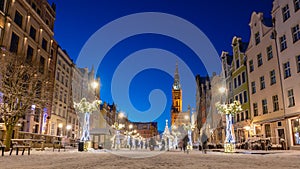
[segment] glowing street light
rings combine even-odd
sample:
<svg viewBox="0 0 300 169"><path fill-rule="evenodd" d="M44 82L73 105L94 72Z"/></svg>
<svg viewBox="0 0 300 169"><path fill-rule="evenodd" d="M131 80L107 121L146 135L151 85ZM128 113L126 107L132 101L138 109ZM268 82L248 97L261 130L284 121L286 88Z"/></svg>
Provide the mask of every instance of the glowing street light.
<svg viewBox="0 0 300 169"><path fill-rule="evenodd" d="M225 93L226 89L225 87L220 87L219 90L220 93Z"/></svg>
<svg viewBox="0 0 300 169"><path fill-rule="evenodd" d="M93 80L92 84L91 84L93 89L96 89L98 86L99 85L98 82L94 81Z"/></svg>

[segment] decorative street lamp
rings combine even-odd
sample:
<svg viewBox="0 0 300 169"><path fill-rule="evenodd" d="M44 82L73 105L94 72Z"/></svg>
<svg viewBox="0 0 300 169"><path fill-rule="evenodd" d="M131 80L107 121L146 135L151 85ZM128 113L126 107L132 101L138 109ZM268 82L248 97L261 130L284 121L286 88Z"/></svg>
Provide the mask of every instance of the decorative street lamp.
<svg viewBox="0 0 300 169"><path fill-rule="evenodd" d="M224 104L216 103L216 107L219 112L226 115L226 137L224 146L225 152L234 152L235 150L235 142L233 124L233 116L237 113L242 111L241 105L239 101L234 101L233 103L229 104Z"/></svg>

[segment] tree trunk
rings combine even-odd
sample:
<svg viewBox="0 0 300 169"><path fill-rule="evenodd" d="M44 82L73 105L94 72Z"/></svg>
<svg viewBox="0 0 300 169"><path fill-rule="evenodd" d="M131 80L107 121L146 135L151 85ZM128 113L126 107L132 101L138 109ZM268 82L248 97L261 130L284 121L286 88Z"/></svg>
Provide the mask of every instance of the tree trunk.
<svg viewBox="0 0 300 169"><path fill-rule="evenodd" d="M226 136L225 143L235 143L234 132L233 128L232 115L230 114L226 114Z"/></svg>
<svg viewBox="0 0 300 169"><path fill-rule="evenodd" d="M6 125L6 130L5 141L6 151L8 151L10 149L12 136L14 127L14 125L10 124L11 125Z"/></svg>
<svg viewBox="0 0 300 169"><path fill-rule="evenodd" d="M89 125L90 113L86 112L85 114L83 126L83 131L82 136L80 140L83 141L88 141L90 140L89 129Z"/></svg>

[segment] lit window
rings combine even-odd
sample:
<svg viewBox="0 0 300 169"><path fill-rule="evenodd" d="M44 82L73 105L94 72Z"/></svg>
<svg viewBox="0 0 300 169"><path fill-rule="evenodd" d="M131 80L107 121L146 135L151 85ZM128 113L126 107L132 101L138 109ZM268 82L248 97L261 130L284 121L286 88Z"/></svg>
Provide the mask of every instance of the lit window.
<svg viewBox="0 0 300 169"><path fill-rule="evenodd" d="M255 81L251 82L251 84L252 94L256 93L256 88Z"/></svg>
<svg viewBox="0 0 300 169"><path fill-rule="evenodd" d="M284 66L284 78L287 78L291 76L290 66L289 62L285 62L287 63L284 63L283 68Z"/></svg>
<svg viewBox="0 0 300 169"><path fill-rule="evenodd" d="M274 112L279 110L278 96L279 95L274 95L273 97L272 95L273 106L273 110Z"/></svg>
<svg viewBox="0 0 300 169"><path fill-rule="evenodd" d="M264 76L261 76L260 79L260 87L261 91L263 89L265 89L265 81Z"/></svg>
<svg viewBox="0 0 300 169"><path fill-rule="evenodd" d="M272 85L276 83L276 79L275 70L271 70L273 71L270 71L270 84Z"/></svg>
<svg viewBox="0 0 300 169"><path fill-rule="evenodd" d="M253 60L250 60L249 63L249 70L250 72L254 71L254 69Z"/></svg>
<svg viewBox="0 0 300 169"><path fill-rule="evenodd" d="M263 114L267 114L268 112L267 101L268 100L264 99L263 98L262 103Z"/></svg>
<svg viewBox="0 0 300 169"><path fill-rule="evenodd" d="M294 0L295 13L296 12L300 9L300 0Z"/></svg>
<svg viewBox="0 0 300 169"><path fill-rule="evenodd" d="M290 15L289 8L288 4L282 8L283 21L286 21L289 17L290 19Z"/></svg>
<svg viewBox="0 0 300 169"><path fill-rule="evenodd" d="M291 107L295 106L295 101L294 96L293 89L289 89L291 90L288 90L288 97L289 103L289 107Z"/></svg>
<svg viewBox="0 0 300 169"><path fill-rule="evenodd" d="M298 74L300 71L300 55L296 57L297 69Z"/></svg>
<svg viewBox="0 0 300 169"><path fill-rule="evenodd" d="M294 43L298 41L300 38L300 34L299 25L296 25L296 26L292 28L292 32L293 40Z"/></svg>
<svg viewBox="0 0 300 169"><path fill-rule="evenodd" d="M280 50L282 51L286 49L287 47L286 36L284 35L281 37L280 37L279 41L280 39Z"/></svg>
<svg viewBox="0 0 300 169"><path fill-rule="evenodd" d="M258 67L259 67L263 64L262 55L261 53L257 55L257 59Z"/></svg>
<svg viewBox="0 0 300 169"><path fill-rule="evenodd" d="M268 60L269 60L273 58L272 46L268 46L270 47L267 47L266 51L267 49L267 56Z"/></svg>
<svg viewBox="0 0 300 169"><path fill-rule="evenodd" d="M255 35L255 43L257 46L260 42L260 35L258 31Z"/></svg>
<svg viewBox="0 0 300 169"><path fill-rule="evenodd" d="M254 116L258 116L258 108L257 103L253 103Z"/></svg>

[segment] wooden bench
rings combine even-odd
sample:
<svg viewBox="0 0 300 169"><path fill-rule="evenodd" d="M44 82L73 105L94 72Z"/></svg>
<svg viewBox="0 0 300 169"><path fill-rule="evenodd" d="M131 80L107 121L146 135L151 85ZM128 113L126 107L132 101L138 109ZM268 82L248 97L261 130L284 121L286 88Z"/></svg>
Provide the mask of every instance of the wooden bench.
<svg viewBox="0 0 300 169"><path fill-rule="evenodd" d="M6 147L0 140L0 147L2 152L2 156L4 156L4 152Z"/></svg>
<svg viewBox="0 0 300 169"><path fill-rule="evenodd" d="M31 147L30 145L23 143L25 144L18 144L18 142L12 142L12 146L10 150L10 156L12 153L14 148L16 151L16 155L18 155L19 150L22 150L22 155L24 155L24 152L27 148L28 154L29 155L30 155L30 151Z"/></svg>

